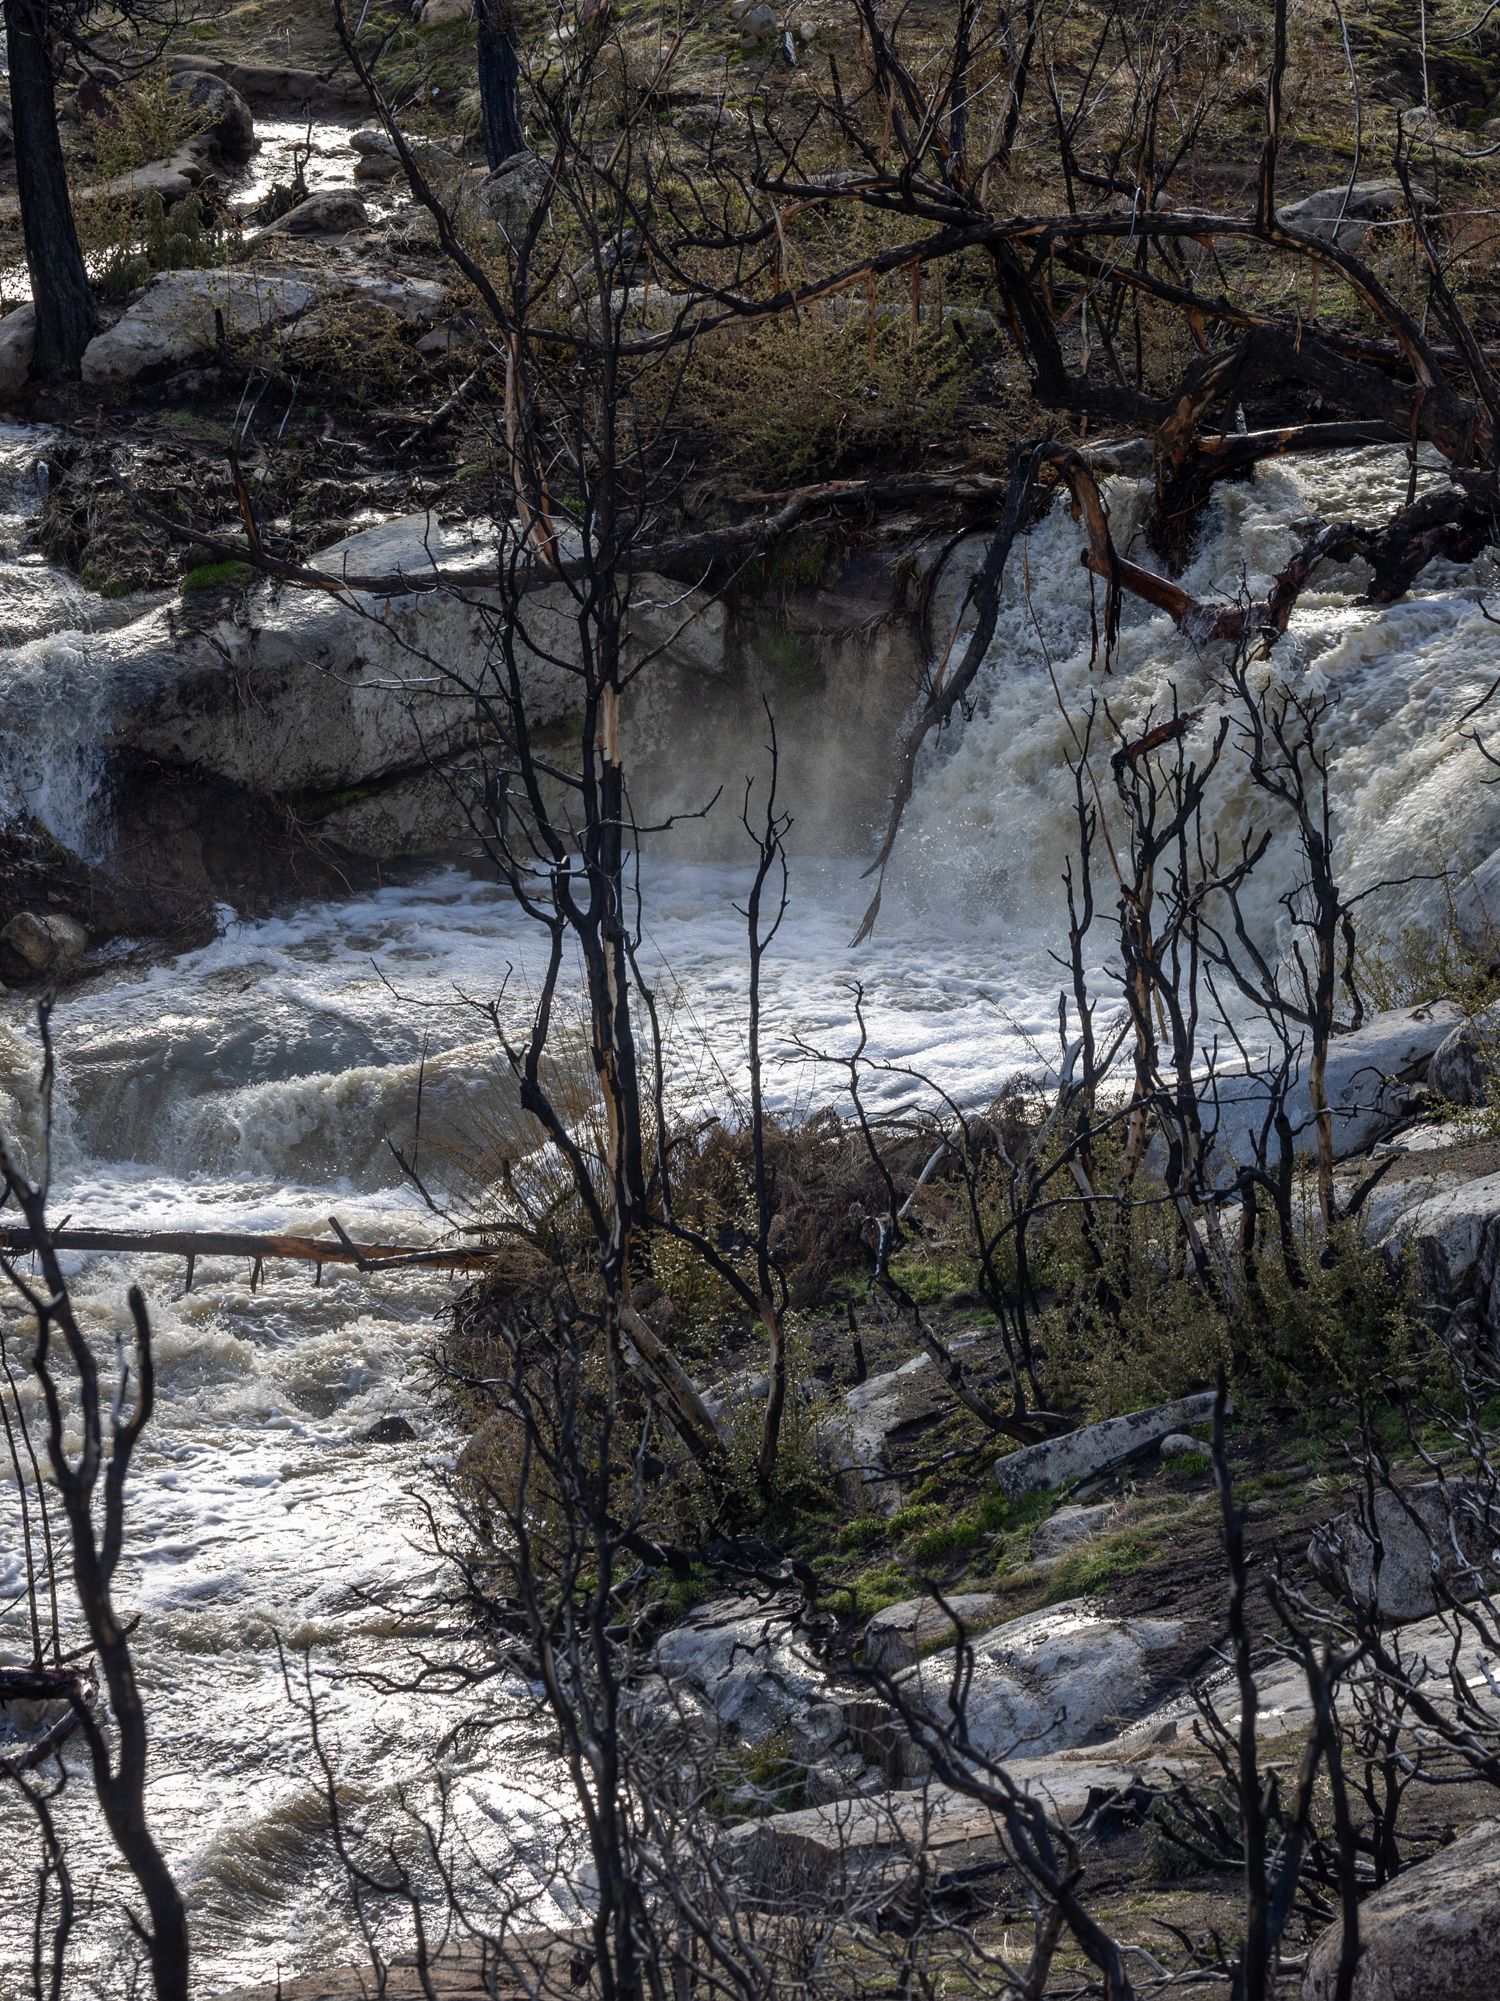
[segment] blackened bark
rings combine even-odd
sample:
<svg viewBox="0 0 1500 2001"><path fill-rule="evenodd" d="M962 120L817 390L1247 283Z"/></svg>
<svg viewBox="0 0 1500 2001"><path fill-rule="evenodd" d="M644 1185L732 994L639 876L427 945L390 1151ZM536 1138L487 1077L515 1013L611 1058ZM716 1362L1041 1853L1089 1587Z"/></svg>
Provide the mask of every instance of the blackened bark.
<svg viewBox="0 0 1500 2001"><path fill-rule="evenodd" d="M77 376L84 350L97 328L96 313L75 228L57 122L55 81L48 41L49 0L4 0L18 196L36 313L34 372L41 376Z"/></svg>
<svg viewBox="0 0 1500 2001"><path fill-rule="evenodd" d="M491 171L525 148L519 85L519 56L515 36L514 17L510 0L476 0L478 89L480 97L484 144Z"/></svg>

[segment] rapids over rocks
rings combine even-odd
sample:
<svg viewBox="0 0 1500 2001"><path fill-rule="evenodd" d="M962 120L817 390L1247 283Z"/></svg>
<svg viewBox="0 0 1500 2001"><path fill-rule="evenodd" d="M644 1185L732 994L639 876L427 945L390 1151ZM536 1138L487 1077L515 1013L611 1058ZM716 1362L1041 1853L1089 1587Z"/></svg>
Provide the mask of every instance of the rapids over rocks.
<svg viewBox="0 0 1500 2001"><path fill-rule="evenodd" d="M243 1266L204 1260L188 1293L181 1264L105 1257L73 1261L82 1315L108 1341L132 1278L148 1291L159 1363L159 1408L131 1484L124 1604L141 1616L135 1645L154 1727L150 1813L192 1902L199 1992L358 1957L357 1935L328 1854L308 1729L281 1669L308 1648L345 1799L366 1821L396 1812L399 1787L422 1776L452 1716L352 1677L398 1673L417 1643L456 1622L425 1519L453 1450L423 1365L454 1287L443 1277L272 1268L255 1291ZM355 1235L419 1241L431 1225L385 1139L417 1146L424 1166L461 1183L516 1139L510 1090L478 1003L497 995L520 1017L539 948L513 904L460 865L427 863L390 885L244 922L225 908L215 942L173 960L126 964L106 950L57 1008L56 1213L96 1226L324 1229L331 1213ZM848 950L866 895L857 827L842 856L793 855L792 910L767 967L772 1096L787 1111L835 1096L839 1079L807 1053L849 1048L852 979L865 984L872 1050L895 1066L877 1094L892 1108L923 1096L907 1065L970 1101L1055 1053L1062 865L1076 838L1070 744L1094 690L1124 725L1203 704L1203 738L1214 729L1215 665L1162 617L1131 601L1108 679L1090 657L1091 605L1078 530L1059 505L1012 561L1001 623L967 718L927 753L873 946ZM1500 795L1460 719L1495 679L1494 562L1432 567L1411 599L1379 611L1357 605L1361 574L1325 570L1301 603L1274 670L1334 698L1327 732L1346 874L1356 885L1407 878L1377 903L1382 927L1426 921L1442 906L1432 871L1477 864L1500 844ZM26 553L49 438L13 428L0 436L0 813L26 808L59 837L107 853L110 835L100 647L78 636L157 615L154 600L101 604ZM644 956L667 1003L680 1093L724 1100L744 1067L743 864L668 849L644 874ZM1264 472L1220 491L1186 584L1201 597L1260 593L1308 520L1383 510L1407 476L1400 454L1366 451ZM477 1871L545 1867L549 1768L538 1744L489 1737L445 1754L453 1811ZM7 1124L34 1141L36 1045L28 1000L3 1001L0 1074ZM61 1809L79 1889L109 1903L120 1873L97 1836L81 1765ZM0 1500L0 1647L24 1644L14 1486ZM0 1812L0 1906L28 1895L29 1830ZM1213 815L1227 839L1252 815L1248 784L1230 755L1220 773ZM1256 920L1273 932L1289 860L1285 843L1261 870ZM1128 553L1144 495L1121 479L1107 487L1118 547ZM731 749L742 771L761 756L755 718ZM377 1445L362 1435L398 1415L415 1436ZM27 1927L7 1918L0 1952L16 1951ZM4 1305L13 1361L25 1329ZM90 1924L98 1953L115 1920Z"/></svg>

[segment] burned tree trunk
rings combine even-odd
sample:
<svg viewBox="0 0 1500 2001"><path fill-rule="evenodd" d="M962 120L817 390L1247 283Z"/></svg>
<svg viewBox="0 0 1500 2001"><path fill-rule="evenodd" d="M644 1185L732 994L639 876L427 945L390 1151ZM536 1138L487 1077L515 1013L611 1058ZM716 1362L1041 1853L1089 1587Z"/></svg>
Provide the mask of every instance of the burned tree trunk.
<svg viewBox="0 0 1500 2001"><path fill-rule="evenodd" d="M477 73L485 154L492 172L508 159L526 149L519 86L520 65L511 0L476 0L477 48Z"/></svg>
<svg viewBox="0 0 1500 2001"><path fill-rule="evenodd" d="M34 372L44 377L77 377L84 350L97 328L96 313L75 226L57 123L56 90L50 35L52 10L47 0L4 0L19 207L36 314Z"/></svg>

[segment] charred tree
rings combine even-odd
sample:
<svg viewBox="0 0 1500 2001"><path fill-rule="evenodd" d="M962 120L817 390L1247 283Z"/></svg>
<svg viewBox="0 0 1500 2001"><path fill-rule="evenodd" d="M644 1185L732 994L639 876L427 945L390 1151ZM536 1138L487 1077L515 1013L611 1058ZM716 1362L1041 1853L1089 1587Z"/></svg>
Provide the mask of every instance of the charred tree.
<svg viewBox="0 0 1500 2001"><path fill-rule="evenodd" d="M520 93L520 63L511 0L476 0L477 50L477 77L485 152L491 171L526 148Z"/></svg>
<svg viewBox="0 0 1500 2001"><path fill-rule="evenodd" d="M18 195L36 316L34 372L43 377L77 377L84 351L97 326L96 311L75 226L58 128L54 55L58 9L47 0L4 0Z"/></svg>

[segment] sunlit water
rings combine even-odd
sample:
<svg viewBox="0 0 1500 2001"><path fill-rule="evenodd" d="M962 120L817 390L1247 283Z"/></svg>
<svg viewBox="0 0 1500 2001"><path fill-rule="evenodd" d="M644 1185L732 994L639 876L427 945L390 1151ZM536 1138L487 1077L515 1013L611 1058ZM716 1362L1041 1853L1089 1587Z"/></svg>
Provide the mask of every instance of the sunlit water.
<svg viewBox="0 0 1500 2001"><path fill-rule="evenodd" d="M125 1284L145 1284L156 1334L161 1405L133 1484L122 1602L142 1615L136 1643L153 1719L152 1816L192 1898L200 1992L353 1957L354 1930L326 1850L305 1721L285 1690L277 1644L310 1650L350 1807L379 1823L454 1719L443 1706L374 1692L350 1673L399 1674L424 1631L450 1626L422 1503L441 1505L441 1472L453 1448L423 1369L454 1287L440 1276L380 1279L272 1265L253 1294L243 1264L200 1262L192 1293L172 1260L72 1259L84 1315L101 1333L119 1324ZM225 929L211 946L143 972L97 976L59 1006L58 1211L95 1225L325 1229L331 1214L356 1236L417 1243L436 1226L402 1176L386 1136L417 1159L428 1185L471 1199L476 1163L518 1143L513 1096L481 1002L519 1024L541 961L538 935L498 890L457 869L433 869L414 882ZM1131 605L1110 681L1089 664L1089 582L1077 565L1078 531L1060 510L1035 533L1020 567L969 720L927 761L873 946L848 948L869 891L856 861L793 860L791 911L767 967L768 1091L779 1110L836 1099L854 1034L852 981L863 984L877 1103L898 1110L925 1101L926 1084L971 1101L1056 1053L1059 870L1072 842L1072 781L1048 664L1075 722L1089 687L1104 686L1123 724L1139 725L1171 699L1214 709L1214 669L1161 618ZM1298 613L1280 672L1337 697L1329 728L1348 868L1358 881L1481 859L1500 841L1500 795L1454 721L1495 677L1497 652L1481 604L1494 576L1491 560L1431 574L1410 602L1378 614L1353 605L1359 574L1324 573ZM661 860L645 870L641 958L668 1020L673 1091L730 1106L745 1082L744 866ZM58 760L96 758L86 701L64 735L44 711L82 609L76 589L27 561L20 547L44 436L10 433L0 615L33 641L0 670L6 744L33 741L28 799L72 812L81 778L47 787ZM1311 514L1374 510L1400 492L1400 460L1369 452L1273 472L1224 493L1187 583L1205 595L1263 588ZM456 1757L453 1812L475 1860L522 1884L541 1867L548 1836L549 1769L535 1744L510 1733ZM103 1899L87 1930L93 1964L118 1936L119 1873L91 1826L81 1775L66 1813L80 1879ZM0 1993L25 1947L26 1823L0 1798ZM9 1002L0 1064L12 1127L28 1133L35 1054L25 1005ZM1242 769L1228 762L1210 812L1226 834L1251 810ZM393 1414L410 1419L416 1441L373 1446L361 1434ZM1430 911L1430 884L1389 900L1390 923ZM1122 547L1141 501L1119 481L1110 494ZM0 1592L19 1590L18 1542L9 1516ZM1282 851L1262 896L1261 920L1275 925ZM25 1648L19 1608L0 1627L12 1652Z"/></svg>
<svg viewBox="0 0 1500 2001"><path fill-rule="evenodd" d="M274 187L292 187L299 168L308 194L353 187L357 157L349 145L350 134L364 121L296 120L255 117L256 146L249 162L213 175L215 191L235 226L251 233L255 228L254 212ZM0 301L8 311L31 300L30 276L23 257L0 265ZM356 187L373 221L393 214L404 198L404 184L360 183ZM103 254L91 251L90 261Z"/></svg>
<svg viewBox="0 0 1500 2001"><path fill-rule="evenodd" d="M351 187L357 158L348 142L357 122L304 121L255 117L257 148L250 162L231 180L228 200L232 212L246 217L275 186L291 186L300 165L303 182L310 194ZM399 197L388 184L361 182L357 188L368 209L377 214L394 208Z"/></svg>

